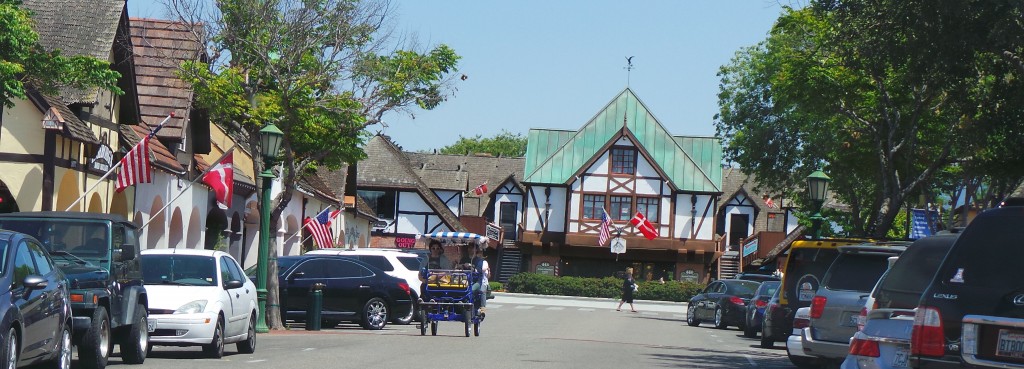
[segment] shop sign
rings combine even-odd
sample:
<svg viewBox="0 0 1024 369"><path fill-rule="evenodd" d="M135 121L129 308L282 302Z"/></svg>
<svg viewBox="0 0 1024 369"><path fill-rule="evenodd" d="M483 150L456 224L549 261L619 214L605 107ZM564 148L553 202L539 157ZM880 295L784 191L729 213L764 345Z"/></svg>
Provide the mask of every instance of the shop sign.
<svg viewBox="0 0 1024 369"><path fill-rule="evenodd" d="M755 238L750 242L743 246L743 257L746 257L754 253L758 250L758 239Z"/></svg>
<svg viewBox="0 0 1024 369"><path fill-rule="evenodd" d="M555 267L548 262L542 262L536 266L536 273L543 274L551 276L555 276Z"/></svg>
<svg viewBox="0 0 1024 369"><path fill-rule="evenodd" d="M693 269L687 269L680 273L680 281L697 283L699 280L699 274Z"/></svg>
<svg viewBox="0 0 1024 369"><path fill-rule="evenodd" d="M398 248L414 248L416 241L416 237L395 237L395 246Z"/></svg>
<svg viewBox="0 0 1024 369"><path fill-rule="evenodd" d="M620 237L617 237L610 240L610 249L611 253L616 254L622 254L626 252L626 240Z"/></svg>

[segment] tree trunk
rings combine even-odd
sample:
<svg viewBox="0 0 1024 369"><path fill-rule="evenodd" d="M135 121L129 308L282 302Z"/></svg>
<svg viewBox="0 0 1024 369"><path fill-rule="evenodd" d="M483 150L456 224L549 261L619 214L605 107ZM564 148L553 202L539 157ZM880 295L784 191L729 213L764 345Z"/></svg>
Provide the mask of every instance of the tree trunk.
<svg viewBox="0 0 1024 369"><path fill-rule="evenodd" d="M280 330L285 329L284 323L284 319L281 313L280 305L279 287L277 255L275 251L269 259L268 268L268 277L267 286L268 290L267 307L267 311L266 318L268 327L272 330Z"/></svg>

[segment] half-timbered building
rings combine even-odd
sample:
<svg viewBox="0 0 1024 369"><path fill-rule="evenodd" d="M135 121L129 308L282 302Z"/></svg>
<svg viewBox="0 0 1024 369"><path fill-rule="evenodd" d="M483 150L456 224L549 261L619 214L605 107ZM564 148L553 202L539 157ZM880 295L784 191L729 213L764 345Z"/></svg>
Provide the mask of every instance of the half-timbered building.
<svg viewBox="0 0 1024 369"><path fill-rule="evenodd" d="M721 193L721 143L717 138L673 136L628 87L578 130L530 129L525 165L525 208L519 245L529 270L567 276L609 276L631 265L642 279L672 279L705 280L721 253L716 235L717 201ZM604 211L612 218L612 237L620 236L627 244L625 254L612 254L608 244L599 245L599 233ZM644 237L629 222L639 211L654 225L659 235L651 241Z"/></svg>

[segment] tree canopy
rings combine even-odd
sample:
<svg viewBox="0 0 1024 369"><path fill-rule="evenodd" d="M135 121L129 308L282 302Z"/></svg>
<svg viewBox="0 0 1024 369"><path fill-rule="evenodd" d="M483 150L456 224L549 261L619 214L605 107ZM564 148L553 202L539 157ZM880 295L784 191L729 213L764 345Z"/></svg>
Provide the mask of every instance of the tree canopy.
<svg viewBox="0 0 1024 369"><path fill-rule="evenodd" d="M247 138L249 153L260 153L259 130L269 123L275 124L285 134L279 163L283 191L273 200L271 217L272 229L287 205L300 179L319 167L336 168L345 162L354 162L364 157L361 147L369 135L364 129L370 125L387 123L381 120L386 112L435 108L450 95L459 56L448 46L440 45L424 51L402 50L385 51L390 41L385 25L390 19L387 4L369 0L217 0L215 10L207 11L202 0L171 0L170 6L183 22L201 30L209 55L208 59L185 63L179 73L194 88L200 107L208 110L213 121ZM268 324L275 329L282 327L276 303L276 273L268 273ZM254 173L262 172L266 163L254 159Z"/></svg>
<svg viewBox="0 0 1024 369"><path fill-rule="evenodd" d="M731 62L720 69L719 113L715 121L717 135L723 139L726 157L758 177L760 185L772 192L788 194L802 187L804 177L819 167L831 174L833 195L850 207L848 223L853 234L880 237L887 234L902 206L937 187L938 174L956 166L974 175L994 176L1019 184L1024 171L1021 165L1021 103L1024 89L1020 56L1020 6L986 1L953 1L954 11L925 0L898 1L820 0L803 9L785 9L765 41L739 51Z"/></svg>
<svg viewBox="0 0 1024 369"><path fill-rule="evenodd" d="M439 149L442 154L464 155L469 155L479 153L487 153L495 156L508 157L522 157L526 154L527 138L521 134L509 132L503 129L501 132L492 137L485 138L481 135L477 135L473 137L465 137L460 135L459 139L454 143Z"/></svg>
<svg viewBox="0 0 1024 369"><path fill-rule="evenodd" d="M117 93L122 93L116 84L120 74L110 69L107 61L85 56L64 56L59 49L47 51L39 42L39 34L34 31L30 11L21 7L21 0L0 0L0 109L13 106L14 100L26 98L26 84L47 93L55 93L58 86L83 87L101 87Z"/></svg>

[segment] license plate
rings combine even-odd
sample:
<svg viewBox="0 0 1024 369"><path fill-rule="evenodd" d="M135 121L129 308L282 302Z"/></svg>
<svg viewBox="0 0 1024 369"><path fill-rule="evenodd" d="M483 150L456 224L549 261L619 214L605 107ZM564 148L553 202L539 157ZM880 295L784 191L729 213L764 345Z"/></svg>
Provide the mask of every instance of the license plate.
<svg viewBox="0 0 1024 369"><path fill-rule="evenodd" d="M157 324L157 321L152 319L148 319L147 322L147 326L148 332L154 332L156 328Z"/></svg>
<svg viewBox="0 0 1024 369"><path fill-rule="evenodd" d="M908 362L909 354L908 349L904 348L897 348L896 352L893 359L892 364L893 367L902 368L908 367Z"/></svg>
<svg viewBox="0 0 1024 369"><path fill-rule="evenodd" d="M860 323L859 318L860 318L859 314L852 314L847 317L847 325L850 326L856 326Z"/></svg>
<svg viewBox="0 0 1024 369"><path fill-rule="evenodd" d="M1000 329L998 337L998 341L996 349L996 355L998 356L1016 358L1024 358L1024 333L1015 332L1005 329Z"/></svg>

